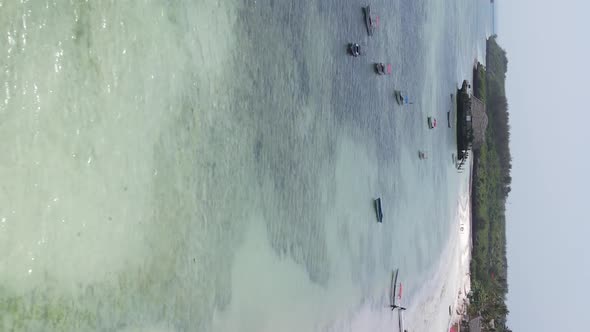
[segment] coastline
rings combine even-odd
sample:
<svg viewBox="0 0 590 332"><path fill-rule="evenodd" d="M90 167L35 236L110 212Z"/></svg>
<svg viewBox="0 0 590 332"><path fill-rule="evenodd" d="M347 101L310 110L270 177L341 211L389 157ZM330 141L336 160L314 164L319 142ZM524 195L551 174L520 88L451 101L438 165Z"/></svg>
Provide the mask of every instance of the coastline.
<svg viewBox="0 0 590 332"><path fill-rule="evenodd" d="M444 249L441 254L439 262L428 281L421 288L408 304L412 309L405 313L407 331L449 331L454 324L460 322L465 308L464 304L470 291L471 282L470 275L470 266L472 246L471 234L472 206L471 194L472 190L472 172L473 162L470 162L469 177L465 179L462 191L458 198L456 216L452 227L456 227L456 231L451 231Z"/></svg>
<svg viewBox="0 0 590 332"><path fill-rule="evenodd" d="M416 294L412 295L405 304L409 308L404 313L405 327L407 331L449 331L452 325L460 322L465 308L463 304L470 290L470 266L472 245L471 236L472 206L472 174L473 162L470 162L469 175L463 179L461 191L457 199L457 206L456 215L452 223L457 230L450 232L445 246L441 253L438 265L434 267L427 282L422 285ZM359 307L349 310L345 316L338 318L326 326L328 331L399 331L399 315L388 310L384 310L383 298L375 298L362 303Z"/></svg>
<svg viewBox="0 0 590 332"><path fill-rule="evenodd" d="M465 315L468 298L467 297L471 288L470 265L473 245L472 240L472 213L473 201L472 203L473 175L473 160L471 157L470 162L469 173L468 206L466 219L467 221L463 227L463 232L459 227L460 237L459 249L461 253L459 267L462 272L462 277L459 283L459 289L455 301L451 306L450 317L447 331L450 331L453 326L460 324L463 317Z"/></svg>

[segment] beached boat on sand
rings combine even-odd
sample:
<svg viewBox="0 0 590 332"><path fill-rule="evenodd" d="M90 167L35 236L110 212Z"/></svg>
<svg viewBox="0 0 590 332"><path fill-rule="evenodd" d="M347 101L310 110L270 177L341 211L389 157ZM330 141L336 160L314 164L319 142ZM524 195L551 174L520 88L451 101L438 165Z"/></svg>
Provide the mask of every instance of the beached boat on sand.
<svg viewBox="0 0 590 332"><path fill-rule="evenodd" d="M397 269L392 271L392 276L390 288L391 292L390 297L390 305L393 309L398 308L402 308L402 311L406 309L401 307L402 292L403 290L401 282L399 283L398 284L399 269Z"/></svg>
<svg viewBox="0 0 590 332"><path fill-rule="evenodd" d="M390 306L392 311L398 308L398 321L400 332L407 332L406 328L405 330L404 312L406 308L402 306L401 302L402 296L402 286L401 282L398 284L399 269L397 269L392 271L392 274L390 290Z"/></svg>
<svg viewBox="0 0 590 332"><path fill-rule="evenodd" d="M396 281L393 286L394 291L392 295L393 299L393 305L399 309L398 311L398 315L399 331L402 332L408 332L405 328L404 311L405 313L406 308L402 306L401 302L402 296L402 286L401 281L398 286L397 284L397 276L398 270L396 270ZM397 295L396 292L396 288L397 290Z"/></svg>
<svg viewBox="0 0 590 332"><path fill-rule="evenodd" d="M407 332L406 328L405 330L404 312L405 311L401 310L399 311L398 312L399 330L401 332Z"/></svg>

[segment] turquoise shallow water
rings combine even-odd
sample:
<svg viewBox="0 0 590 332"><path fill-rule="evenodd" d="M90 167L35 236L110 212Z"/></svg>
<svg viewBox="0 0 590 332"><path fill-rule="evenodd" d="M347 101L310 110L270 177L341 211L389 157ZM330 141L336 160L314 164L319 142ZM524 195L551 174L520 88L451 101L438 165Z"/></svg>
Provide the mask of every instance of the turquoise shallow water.
<svg viewBox="0 0 590 332"><path fill-rule="evenodd" d="M200 1L89 2L0 1L0 68L0 150L0 325L5 330L58 331L99 330L209 331L322 330L344 324L342 318L368 302L378 305L391 268L398 265L404 273L408 299L417 294L437 265L455 215L461 180L452 166L454 133L443 126L431 131L425 126L428 114L444 118L454 87L469 75L473 59L482 55L487 29L486 5L466 0L442 4L434 1L371 3L380 18L380 27L372 38L366 37L360 3L328 1L287 3L248 0L223 3ZM408 90L416 104L400 109L394 105L393 89ZM376 60L392 63L394 75L379 78L371 69ZM345 55L345 45L357 40L367 53L357 60ZM371 199L384 198L384 224L376 224ZM419 148L430 152L427 162L416 158Z"/></svg>

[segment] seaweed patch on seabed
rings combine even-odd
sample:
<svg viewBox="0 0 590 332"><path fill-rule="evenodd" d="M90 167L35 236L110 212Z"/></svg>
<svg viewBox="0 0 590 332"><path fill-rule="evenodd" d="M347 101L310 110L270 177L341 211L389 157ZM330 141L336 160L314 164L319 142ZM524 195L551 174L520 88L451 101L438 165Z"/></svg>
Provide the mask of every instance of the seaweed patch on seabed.
<svg viewBox="0 0 590 332"><path fill-rule="evenodd" d="M334 149L329 146L335 144L314 126L303 136L299 135L298 129L291 124L298 121L299 115L293 110L286 110L291 116L269 112L263 114L261 124L273 123L272 128L260 125L252 150L258 173L258 181L264 196L261 201L271 244L274 250L280 255L288 254L296 262L305 266L311 280L320 284L327 283L329 269L325 231L323 223L323 191L328 190L321 185L334 182L333 176L322 176L326 171L326 166ZM279 105L271 105L263 108L275 111L280 109Z"/></svg>
<svg viewBox="0 0 590 332"><path fill-rule="evenodd" d="M271 246L277 255L289 257L305 268L311 281L323 285L327 284L330 270L323 213L325 209L327 187L334 185L334 175L328 168L334 158L335 140L327 131L332 124L326 120L313 87L314 73L305 52L305 26L293 23L298 21L292 17L286 16L281 4L277 1L273 7L266 6L256 11L246 8L242 10L238 23L244 27L237 30L245 42L241 61L249 64L245 76L252 82L244 87L238 87L239 94L244 96L245 125L253 132L251 146L248 150L254 163L261 194L259 200L262 209ZM273 56L260 56L271 48ZM264 26L255 22L265 21ZM274 29L268 29L269 23Z"/></svg>
<svg viewBox="0 0 590 332"><path fill-rule="evenodd" d="M334 174L327 169L334 158L335 142L325 131L319 115L311 110L301 110L294 107L285 107L283 101L275 101L275 98L267 98L259 105L260 119L251 153L256 164L257 180L263 194L261 202L271 245L278 255L287 255L306 268L310 280L323 285L327 283L329 278L329 266L323 212L326 205L324 192L330 190L326 187L334 186ZM303 130L294 124L303 123L304 116L312 116L310 123ZM307 105L306 99L298 104ZM269 89L273 89L273 85L268 82ZM279 94L275 89L270 94ZM291 95L291 99L299 97Z"/></svg>
<svg viewBox="0 0 590 332"><path fill-rule="evenodd" d="M322 179L319 175L325 171L310 166L309 162L314 159L304 151L297 151L303 144L295 144L292 139L281 142L267 142L261 136L255 143L254 152L260 171L258 180L262 191L266 193L268 199L263 198L262 203L264 214L272 248L280 255L288 255L296 262L304 266L311 281L324 285L329 281L329 263L327 255L327 247L322 208L323 204L322 191L327 189L318 184L322 182L335 180L329 177ZM318 157L318 163L322 163Z"/></svg>

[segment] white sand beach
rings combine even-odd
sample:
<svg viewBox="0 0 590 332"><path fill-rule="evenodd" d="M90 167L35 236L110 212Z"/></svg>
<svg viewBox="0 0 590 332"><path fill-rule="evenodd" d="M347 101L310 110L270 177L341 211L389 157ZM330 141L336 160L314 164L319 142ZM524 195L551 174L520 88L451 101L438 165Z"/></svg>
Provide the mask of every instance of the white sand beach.
<svg viewBox="0 0 590 332"><path fill-rule="evenodd" d="M455 230L451 230L447 245L441 256L439 266L428 283L423 286L419 293L412 301L406 314L406 330L411 331L447 331L456 322L460 321L464 301L470 289L470 281L469 270L472 244L471 237L471 213L470 184L466 182L463 194L459 196ZM449 305L451 314L449 316Z"/></svg>
<svg viewBox="0 0 590 332"><path fill-rule="evenodd" d="M448 331L453 324L460 321L461 317L460 313L464 310L463 304L470 289L470 282L469 269L472 245L471 236L471 210L470 179L466 177L457 201L456 223L450 234L445 248L441 254L438 266L434 269L427 282L412 296L401 301L408 308L404 313L405 326L406 331L415 332ZM359 310L346 319L333 326L331 330L346 331L399 331L399 316L397 312L391 312L384 303L371 301L362 306Z"/></svg>

